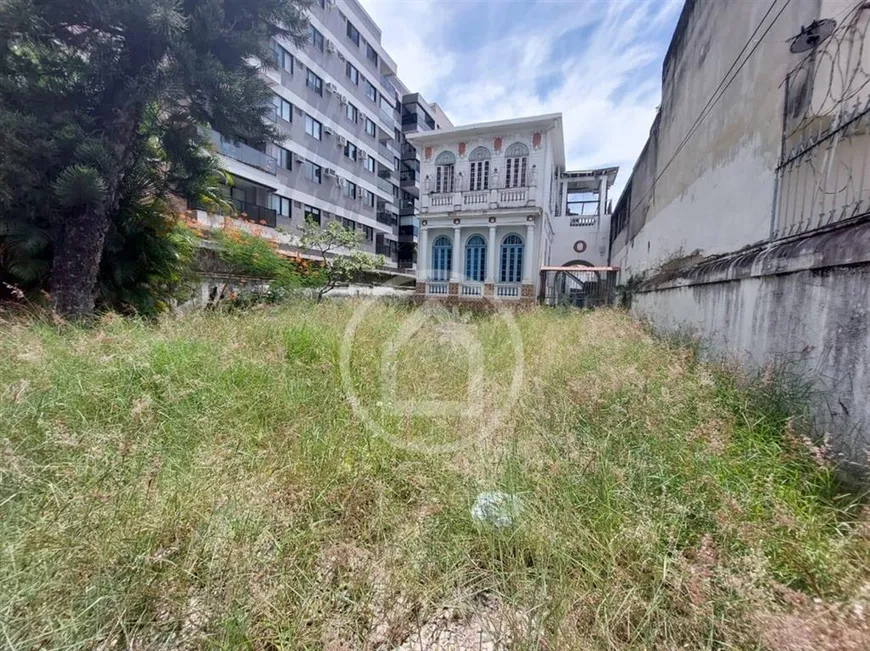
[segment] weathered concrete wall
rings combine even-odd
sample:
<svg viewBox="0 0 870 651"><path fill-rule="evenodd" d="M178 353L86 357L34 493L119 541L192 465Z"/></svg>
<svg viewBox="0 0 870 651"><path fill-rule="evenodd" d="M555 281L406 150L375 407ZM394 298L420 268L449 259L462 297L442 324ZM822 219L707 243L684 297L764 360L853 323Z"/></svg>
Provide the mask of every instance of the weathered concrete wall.
<svg viewBox="0 0 870 651"><path fill-rule="evenodd" d="M677 272L673 277L653 280L635 295L631 309L650 320L662 331L686 330L698 334L712 353L741 356L748 365L761 365L785 359L815 385L817 395L812 406L818 429L831 434L833 447L852 463L866 464L870 450L870 218L856 223L787 242L770 244L695 265Z"/></svg>
<svg viewBox="0 0 870 651"><path fill-rule="evenodd" d="M614 242L612 262L622 268L622 280L654 268L668 260L698 251L704 255L725 253L765 240L769 233L775 170L779 157L784 93L781 87L788 70L804 55L790 53L788 39L821 15L821 0L779 0L771 13L764 17L770 2L721 2L714 0L687 0L663 66L661 107L650 133L650 138L632 172L632 210L624 239ZM686 143L682 143L748 41L751 48L782 6L786 7L750 57ZM855 2L851 0L825 0L825 13L838 13ZM759 22L765 26L752 38Z"/></svg>
<svg viewBox="0 0 870 651"><path fill-rule="evenodd" d="M620 283L641 284L631 308L662 330L689 329L700 335L714 354L742 355L749 364L765 365L786 356L814 382L818 395L812 406L818 428L831 434L833 442L849 461L867 466L870 441L870 218L860 216L825 229L771 242L777 171L782 148L786 76L809 55L789 52L789 40L817 18L833 18L842 26L854 18L857 0L777 0L770 11L768 2L722 2L715 0L687 0L663 66L661 108L631 178L626 195L614 213L611 263L621 267ZM728 71L746 44L752 53L736 74ZM829 98L831 85L821 79L813 90ZM720 82L733 78L719 97ZM695 130L696 119L708 111ZM814 188L812 177L803 184Z"/></svg>

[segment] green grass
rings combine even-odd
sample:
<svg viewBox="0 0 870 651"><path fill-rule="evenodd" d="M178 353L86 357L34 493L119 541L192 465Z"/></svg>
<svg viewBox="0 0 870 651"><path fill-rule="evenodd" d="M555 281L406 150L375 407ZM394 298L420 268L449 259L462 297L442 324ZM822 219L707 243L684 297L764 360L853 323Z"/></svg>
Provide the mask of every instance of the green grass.
<svg viewBox="0 0 870 651"><path fill-rule="evenodd" d="M447 649L448 633L458 649L870 649L870 629L862 609L870 596L870 522L858 498L845 493L792 432L789 409L764 380L752 382L698 361L692 348L658 340L622 313L539 310L517 315L515 332L499 316L444 315L421 326L395 354L395 392L383 392L384 350L414 314L411 308L379 302L363 316L347 360L348 378L373 429L350 407L341 383L342 340L358 302L300 303L241 314L202 314L155 324L109 317L90 329L62 328L36 321L3 323L0 342L0 644L12 649L207 648L306 649ZM477 493L495 490L519 495L523 506L514 526L500 529L477 525L469 514ZM400 411L396 404L417 405L423 400L462 401L469 392L475 397L467 414L438 407L431 416ZM523 378L518 396L508 395L516 360L511 331L522 338Z"/></svg>

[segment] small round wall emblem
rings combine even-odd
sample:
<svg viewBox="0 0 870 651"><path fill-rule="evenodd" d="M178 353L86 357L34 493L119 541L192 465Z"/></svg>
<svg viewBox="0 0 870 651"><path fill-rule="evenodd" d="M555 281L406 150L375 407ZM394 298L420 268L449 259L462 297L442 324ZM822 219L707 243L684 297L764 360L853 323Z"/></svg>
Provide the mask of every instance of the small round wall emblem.
<svg viewBox="0 0 870 651"><path fill-rule="evenodd" d="M573 248L576 253L582 253L586 251L587 247L587 243L583 240L579 240L574 243Z"/></svg>

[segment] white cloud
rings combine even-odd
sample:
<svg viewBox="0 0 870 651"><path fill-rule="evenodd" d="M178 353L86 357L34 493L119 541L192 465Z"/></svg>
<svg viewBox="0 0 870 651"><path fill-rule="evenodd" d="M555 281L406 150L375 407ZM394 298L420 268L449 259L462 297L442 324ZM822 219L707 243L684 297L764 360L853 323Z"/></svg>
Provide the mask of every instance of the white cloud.
<svg viewBox="0 0 870 651"><path fill-rule="evenodd" d="M608 3L592 2L539 3L515 25L498 32L492 25L480 26L473 53L453 35L466 32L471 5L429 0L361 0L383 30L383 43L399 66L399 75L412 91L420 91L430 101L437 101L456 125L546 113L562 112L569 168L583 168L617 164L621 166L617 189L622 187L647 137L660 97L660 60L667 46L667 41L682 0L623 0ZM490 17L493 10L519 12L519 5L503 2L484 5ZM654 71L646 78L637 78L641 68ZM547 93L535 92L544 83Z"/></svg>

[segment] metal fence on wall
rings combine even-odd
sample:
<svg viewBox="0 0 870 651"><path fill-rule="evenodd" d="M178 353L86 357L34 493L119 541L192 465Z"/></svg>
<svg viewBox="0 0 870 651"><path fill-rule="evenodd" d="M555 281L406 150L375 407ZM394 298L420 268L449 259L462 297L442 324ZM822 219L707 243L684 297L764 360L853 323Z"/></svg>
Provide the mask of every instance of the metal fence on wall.
<svg viewBox="0 0 870 651"><path fill-rule="evenodd" d="M789 72L784 81L785 98L782 131L782 154L777 170L777 190L771 222L771 239L777 239L809 231L870 212L870 182L868 164L870 149L870 45L865 39L870 19L870 4L862 2L854 6L828 37L806 53L798 65Z"/></svg>

